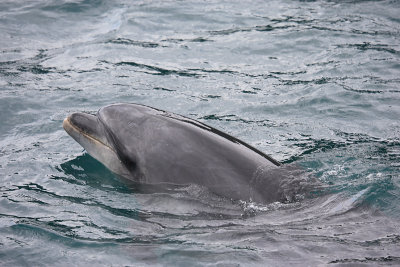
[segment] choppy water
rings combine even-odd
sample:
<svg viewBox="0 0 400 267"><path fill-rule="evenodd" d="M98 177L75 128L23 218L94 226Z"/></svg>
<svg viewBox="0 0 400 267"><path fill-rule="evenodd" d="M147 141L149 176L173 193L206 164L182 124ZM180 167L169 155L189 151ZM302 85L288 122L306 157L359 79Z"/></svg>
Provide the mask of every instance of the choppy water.
<svg viewBox="0 0 400 267"><path fill-rule="evenodd" d="M77 1L50 0L46 1L0 1L0 266L79 265L151 266L164 265L179 266L286 265L367 264L378 265L400 265L400 1L395 1L170 1ZM265 205L232 201L218 197L195 185L168 192L141 192L121 181L88 155L62 129L62 119L71 112L80 111L94 112L102 106L118 102L141 103L194 118L240 138L286 164L298 164L324 184L326 192L296 202Z"/></svg>

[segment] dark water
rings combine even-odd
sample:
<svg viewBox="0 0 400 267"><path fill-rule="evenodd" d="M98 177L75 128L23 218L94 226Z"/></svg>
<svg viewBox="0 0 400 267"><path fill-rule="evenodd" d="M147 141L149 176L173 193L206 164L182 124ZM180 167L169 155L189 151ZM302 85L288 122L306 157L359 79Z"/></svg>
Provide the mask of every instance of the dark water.
<svg viewBox="0 0 400 267"><path fill-rule="evenodd" d="M78 265L137 266L150 265L191 266L314 265L341 264L400 265L400 1L197 1L47 1L0 1L0 266L65 266ZM195 185L174 190L139 192L134 186L125 184L88 155L61 129L62 120L68 113L76 111L94 112L102 106L117 102L141 103L187 116L218 128L247 142L286 164L298 164L324 184L324 191L299 201L264 205L223 199Z"/></svg>

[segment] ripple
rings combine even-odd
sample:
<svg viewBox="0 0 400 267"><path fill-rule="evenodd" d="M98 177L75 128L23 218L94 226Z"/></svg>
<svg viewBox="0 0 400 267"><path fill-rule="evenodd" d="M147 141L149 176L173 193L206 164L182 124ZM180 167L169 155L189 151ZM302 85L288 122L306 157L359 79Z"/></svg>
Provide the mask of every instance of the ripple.
<svg viewBox="0 0 400 267"><path fill-rule="evenodd" d="M383 52L387 52L391 54L399 54L400 52L392 48L388 45L384 44L372 44L368 42L365 42L361 44L353 44L337 45L338 48L354 48L363 51L373 50Z"/></svg>
<svg viewBox="0 0 400 267"><path fill-rule="evenodd" d="M144 64L134 62L122 61L124 62L120 62L113 64L116 66L129 66L134 67L140 69L144 69L149 71L151 72L144 72L146 73L154 75L174 75L186 77L199 77L199 75L195 73L187 71L181 70L177 70L167 69L155 66Z"/></svg>
<svg viewBox="0 0 400 267"><path fill-rule="evenodd" d="M385 257L368 257L357 259L358 258L348 259L340 259L329 262L331 264L342 263L346 264L351 263L357 264L358 263L374 263L390 264L390 265L395 264L400 264L400 257L392 256L389 256Z"/></svg>
<svg viewBox="0 0 400 267"><path fill-rule="evenodd" d="M115 38L117 39L112 39L107 41L106 43L117 44L128 45L139 46L145 48L156 48L160 46L158 43L150 42L136 41L125 38Z"/></svg>

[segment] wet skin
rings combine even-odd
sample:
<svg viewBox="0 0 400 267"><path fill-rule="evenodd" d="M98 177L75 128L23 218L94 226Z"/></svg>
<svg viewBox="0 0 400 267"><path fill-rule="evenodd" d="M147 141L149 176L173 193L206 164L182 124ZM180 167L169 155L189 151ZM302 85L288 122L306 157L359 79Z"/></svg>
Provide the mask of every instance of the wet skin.
<svg viewBox="0 0 400 267"><path fill-rule="evenodd" d="M153 184L196 184L206 187L216 194L229 198L239 200L250 200L266 203L282 200L284 196L282 182L289 173L280 167L280 163L249 145L231 136L197 121L171 113L136 104L115 104L101 108L96 115L82 113L73 113L64 120L63 127L76 141L84 147L89 154L101 162L112 171L126 178L140 183Z"/></svg>

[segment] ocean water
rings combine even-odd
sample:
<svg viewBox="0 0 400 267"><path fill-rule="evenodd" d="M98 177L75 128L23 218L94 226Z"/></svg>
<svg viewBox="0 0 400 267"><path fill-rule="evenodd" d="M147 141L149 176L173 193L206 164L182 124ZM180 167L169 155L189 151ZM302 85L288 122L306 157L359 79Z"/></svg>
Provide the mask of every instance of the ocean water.
<svg viewBox="0 0 400 267"><path fill-rule="evenodd" d="M108 1L84 0L6 1L0 3L0 266L255 266L400 265L400 1L299 1L291 0L269 1ZM78 111L95 112L102 106L120 102L140 103L193 118L235 136L285 164L296 164L323 184L323 189L311 196L285 203L263 204L225 199L195 185L172 190L143 192L122 181L86 153L62 128L62 121L69 113Z"/></svg>

